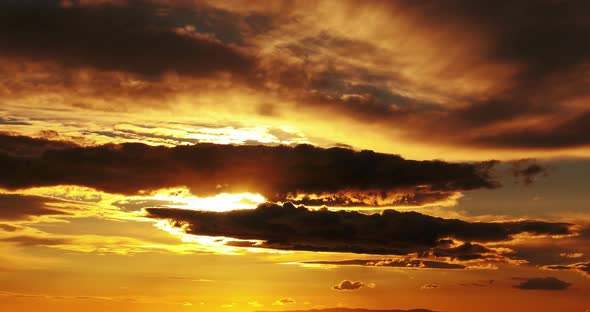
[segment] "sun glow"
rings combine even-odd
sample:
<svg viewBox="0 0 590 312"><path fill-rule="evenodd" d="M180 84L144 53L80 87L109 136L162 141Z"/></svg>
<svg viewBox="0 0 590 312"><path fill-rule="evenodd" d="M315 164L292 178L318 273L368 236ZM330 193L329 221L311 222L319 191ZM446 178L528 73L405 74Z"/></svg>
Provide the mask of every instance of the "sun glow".
<svg viewBox="0 0 590 312"><path fill-rule="evenodd" d="M172 202L172 204L166 204L165 207L198 210L202 210L220 212L244 209L254 209L259 204L266 202L266 198L259 194L253 193L222 193L209 197L200 197L192 195L188 189L184 188L178 188L174 189L169 189L161 190L151 196L154 199L168 202Z"/></svg>

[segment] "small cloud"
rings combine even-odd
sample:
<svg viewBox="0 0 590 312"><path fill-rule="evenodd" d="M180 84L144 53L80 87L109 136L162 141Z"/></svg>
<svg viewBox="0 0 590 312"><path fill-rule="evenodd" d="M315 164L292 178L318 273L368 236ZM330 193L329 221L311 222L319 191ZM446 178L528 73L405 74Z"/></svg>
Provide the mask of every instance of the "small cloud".
<svg viewBox="0 0 590 312"><path fill-rule="evenodd" d="M253 307L261 307L264 305L256 301L251 301L247 303L249 304L248 305L252 306Z"/></svg>
<svg viewBox="0 0 590 312"><path fill-rule="evenodd" d="M437 284L431 283L429 283L424 285L419 289L424 290L432 290L440 288L441 287Z"/></svg>
<svg viewBox="0 0 590 312"><path fill-rule="evenodd" d="M515 280L521 280L522 282L512 287L519 289L526 290L564 290L570 287L572 284L558 279L553 277L547 277L543 278L512 278Z"/></svg>
<svg viewBox="0 0 590 312"><path fill-rule="evenodd" d="M523 184L527 186L532 184L539 176L543 177L548 175L549 167L539 165L534 159L524 159L513 162L511 169L512 174L516 179L520 179Z"/></svg>
<svg viewBox="0 0 590 312"><path fill-rule="evenodd" d="M375 284L374 283L366 284L360 281L356 281L344 280L339 283L339 284L332 287L333 290L344 291L350 291L357 290L363 287L375 288Z"/></svg>
<svg viewBox="0 0 590 312"><path fill-rule="evenodd" d="M293 299L288 297L284 298L283 298L274 302L273 305L281 305L294 304L297 302Z"/></svg>
<svg viewBox="0 0 590 312"><path fill-rule="evenodd" d="M585 254L581 253L562 253L559 255L565 258L569 258L571 259L576 258L580 258Z"/></svg>

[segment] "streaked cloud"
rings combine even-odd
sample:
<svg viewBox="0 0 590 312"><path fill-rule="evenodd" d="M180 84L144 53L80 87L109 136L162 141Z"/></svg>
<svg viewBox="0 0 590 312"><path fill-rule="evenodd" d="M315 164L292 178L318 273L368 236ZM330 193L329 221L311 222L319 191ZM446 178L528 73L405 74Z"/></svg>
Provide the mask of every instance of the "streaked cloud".
<svg viewBox="0 0 590 312"><path fill-rule="evenodd" d="M542 267L543 269L556 271L569 270L578 272L587 277L590 277L590 262L581 262L577 263L570 264L556 265L547 265Z"/></svg>

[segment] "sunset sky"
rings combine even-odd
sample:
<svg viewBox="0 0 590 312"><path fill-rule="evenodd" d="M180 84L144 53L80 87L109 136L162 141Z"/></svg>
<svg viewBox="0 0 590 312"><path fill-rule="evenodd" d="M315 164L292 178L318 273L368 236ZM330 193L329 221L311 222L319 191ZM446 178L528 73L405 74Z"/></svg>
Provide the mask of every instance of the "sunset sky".
<svg viewBox="0 0 590 312"><path fill-rule="evenodd" d="M183 311L226 312L334 310L325 311L438 311L461 312L590 311L590 0L477 1L473 0L322 1L2 0L0 12L0 311L23 312Z"/></svg>

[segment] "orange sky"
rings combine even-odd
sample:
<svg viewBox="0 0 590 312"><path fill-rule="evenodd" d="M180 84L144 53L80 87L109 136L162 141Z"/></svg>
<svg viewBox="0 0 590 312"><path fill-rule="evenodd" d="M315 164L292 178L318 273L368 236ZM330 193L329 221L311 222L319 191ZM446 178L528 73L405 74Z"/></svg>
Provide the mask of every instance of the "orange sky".
<svg viewBox="0 0 590 312"><path fill-rule="evenodd" d="M430 1L279 1L53 0L11 1L0 3L0 248L0 311L283 311L337 308L363 308L381 312L422 308L431 311L590 311L590 198L587 191L590 174L590 57L588 3L581 1L498 1L487 3L466 0Z"/></svg>

